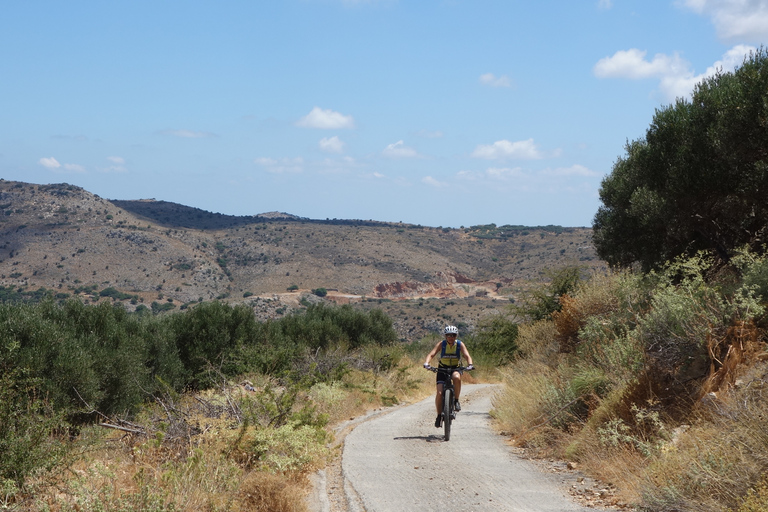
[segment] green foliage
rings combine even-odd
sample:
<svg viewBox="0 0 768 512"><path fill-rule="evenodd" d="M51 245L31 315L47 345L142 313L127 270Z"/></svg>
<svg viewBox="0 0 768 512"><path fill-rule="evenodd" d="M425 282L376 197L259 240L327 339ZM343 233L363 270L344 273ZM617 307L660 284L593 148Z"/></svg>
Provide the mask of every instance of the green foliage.
<svg viewBox="0 0 768 512"><path fill-rule="evenodd" d="M100 297L109 297L117 300L121 300L138 299L138 295L133 295L122 292L113 287L109 287L100 291L99 294Z"/></svg>
<svg viewBox="0 0 768 512"><path fill-rule="evenodd" d="M236 362L230 356L240 344L251 343L256 338L257 324L253 312L248 306L242 305L232 307L217 301L200 304L177 315L171 315L168 319L169 330L172 334L174 344L178 350L179 357L185 369L187 384L199 389L211 386L216 382L216 374L210 372L211 368L226 375L234 375L238 369Z"/></svg>
<svg viewBox="0 0 768 512"><path fill-rule="evenodd" d="M64 429L66 425L62 413L52 410L51 404L39 395L39 379L31 378L26 371L15 367L12 363L19 345L6 339L0 345L0 482L3 488L3 498L7 499L22 489L28 477L42 470L49 470L62 461L67 451L66 445L53 436L54 431Z"/></svg>
<svg viewBox="0 0 768 512"><path fill-rule="evenodd" d="M357 311L348 305L337 307L330 307L321 303L310 304L305 312L290 315L276 322L279 330L283 336L293 340L300 345L314 350L328 348L334 344L340 343L352 349L371 343L382 345L393 343L397 338L390 318L379 309L374 309L366 313Z"/></svg>
<svg viewBox="0 0 768 512"><path fill-rule="evenodd" d="M748 491L748 494L743 499L737 511L738 512L768 512L768 476L766 476L758 485Z"/></svg>
<svg viewBox="0 0 768 512"><path fill-rule="evenodd" d="M471 338L472 349L471 354L476 361L481 358L488 360L482 366L505 364L513 359L517 351L518 325L509 317L498 315L494 315L480 325Z"/></svg>
<svg viewBox="0 0 768 512"><path fill-rule="evenodd" d="M552 313L560 310L560 297L569 293L576 288L582 279L582 267L569 266L558 269L546 271L545 276L549 279L549 283L528 293L519 304L515 304L513 308L517 313L534 321L551 318Z"/></svg>
<svg viewBox="0 0 768 512"><path fill-rule="evenodd" d="M151 311L155 314L157 314L165 312L170 311L176 308L175 304L168 302L162 303L162 304L156 301L151 302Z"/></svg>
<svg viewBox="0 0 768 512"><path fill-rule="evenodd" d="M628 460L639 466L622 475L626 488L637 487L642 510L719 510L764 511L766 501L764 474L768 470L764 383L766 368L755 355L765 351L765 295L768 283L765 256L744 250L736 252L731 265L721 266L708 252L674 260L645 275L623 272L595 276L571 290L552 320L535 323L551 327L537 330L538 337L531 341L529 325L522 327L519 341L523 351L514 361L509 374L515 376L514 404L496 403L498 418L511 418L503 428L514 428L529 446L568 439L567 454L604 475L615 475L628 468Z"/></svg>
<svg viewBox="0 0 768 512"><path fill-rule="evenodd" d="M472 226L464 231L475 237L481 239L503 239L512 238L519 235L528 235L532 231L538 231L542 233L546 232L555 234L559 234L567 231L572 228L567 228L557 225L535 226L507 225L497 226L493 223L486 225L480 225Z"/></svg>
<svg viewBox="0 0 768 512"><path fill-rule="evenodd" d="M303 472L313 468L331 455L330 449L326 445L328 436L325 430L307 425L289 423L276 428L272 427L254 431L252 436L249 440L248 447L257 462L257 466L262 470L277 473Z"/></svg>
<svg viewBox="0 0 768 512"><path fill-rule="evenodd" d="M326 289L321 287L322 288L313 289L312 292L315 295L319 297L324 297L327 295L327 291Z"/></svg>
<svg viewBox="0 0 768 512"><path fill-rule="evenodd" d="M690 100L678 99L675 104L658 110L644 138L626 144L626 154L617 161L610 175L603 180L600 193L602 203L593 222L595 245L600 256L612 265L626 266L637 262L646 270L656 268L679 255L691 256L700 250L711 250L726 262L744 243L756 249L764 238L768 220L768 205L764 200L768 187L768 126L765 122L768 102L768 50L762 48L749 55L735 72L719 72L697 85Z"/></svg>
<svg viewBox="0 0 768 512"><path fill-rule="evenodd" d="M61 304L49 300L36 304L0 304L0 437L0 446L25 447L19 454L38 454L15 433L26 431L37 446L46 446L39 437L53 428L44 418L52 418L54 427L65 417L74 423L87 422L95 411L109 415L131 413L157 393L188 388L199 389L219 384L225 379L249 372L292 378L283 381L302 388L341 375L347 370L344 358L327 358L320 355L332 347L359 348L369 344L384 346L397 340L391 321L381 310L358 312L349 307L310 306L307 311L264 323L257 322L252 310L247 305L231 306L218 302L202 303L177 314L159 316L129 313L119 304L86 305L74 299ZM286 416L277 415L270 424L278 427L288 421L317 426L323 422L309 405L294 414L296 390L291 388L289 395L268 397L279 411L292 411ZM3 469L0 479L19 479ZM28 413L23 419L17 412L22 410Z"/></svg>
<svg viewBox="0 0 768 512"><path fill-rule="evenodd" d="M5 286L0 286L0 302L39 302L53 296L53 292L42 287L35 291L31 291L27 290L23 287Z"/></svg>
<svg viewBox="0 0 768 512"><path fill-rule="evenodd" d="M290 423L295 427L302 426L309 426L321 429L327 424L328 419L327 415L319 414L311 400L303 403L301 409L296 408L297 403L302 397L302 386L298 384L290 384L278 387L270 384L263 389L240 399L238 404L243 414L243 421L264 428L279 428Z"/></svg>
<svg viewBox="0 0 768 512"><path fill-rule="evenodd" d="M130 315L119 305L101 304L92 307L73 300L60 305L49 301L33 305L0 305L0 343L17 345L19 349L6 360L8 366L40 380L39 392L48 398L55 410L71 413L89 407L108 413L134 410L145 397L145 390L153 390L153 377L161 377L169 382L180 383L178 376L180 365L175 355L175 347L169 346L162 330L155 328L138 317Z"/></svg>
<svg viewBox="0 0 768 512"><path fill-rule="evenodd" d="M602 443L608 446L615 447L626 445L638 451L647 457L657 454L669 438L666 426L662 422L658 411L633 404L631 408L635 425L631 426L627 424L620 418L615 418L608 421L602 426L597 429L597 433Z"/></svg>

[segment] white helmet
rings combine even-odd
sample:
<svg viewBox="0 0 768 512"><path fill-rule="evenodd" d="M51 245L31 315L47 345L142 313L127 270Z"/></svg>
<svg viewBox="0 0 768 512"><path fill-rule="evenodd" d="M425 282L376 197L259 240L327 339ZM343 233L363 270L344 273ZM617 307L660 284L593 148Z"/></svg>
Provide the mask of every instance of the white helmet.
<svg viewBox="0 0 768 512"><path fill-rule="evenodd" d="M454 334L458 335L458 329L457 327L452 325L447 325L444 330L444 334Z"/></svg>

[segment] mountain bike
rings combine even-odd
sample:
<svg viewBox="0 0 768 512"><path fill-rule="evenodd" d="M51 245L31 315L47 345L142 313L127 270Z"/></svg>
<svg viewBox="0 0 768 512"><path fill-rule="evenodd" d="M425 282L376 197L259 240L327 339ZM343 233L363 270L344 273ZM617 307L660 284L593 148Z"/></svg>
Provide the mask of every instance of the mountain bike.
<svg viewBox="0 0 768 512"><path fill-rule="evenodd" d="M444 440L449 442L452 422L456 417L454 401L455 394L452 376L453 371L458 371L463 374L464 371L471 371L475 368L472 366L467 367L461 366L454 368L438 368L430 366L425 368L435 373L442 372L447 375L447 379L444 381L443 398L442 422L444 430Z"/></svg>

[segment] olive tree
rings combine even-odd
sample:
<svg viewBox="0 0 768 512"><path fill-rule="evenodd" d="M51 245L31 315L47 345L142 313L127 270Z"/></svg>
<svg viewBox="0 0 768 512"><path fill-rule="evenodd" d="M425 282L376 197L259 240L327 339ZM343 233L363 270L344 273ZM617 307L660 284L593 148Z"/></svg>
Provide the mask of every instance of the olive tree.
<svg viewBox="0 0 768 512"><path fill-rule="evenodd" d="M673 104L657 110L644 138L627 143L625 150L601 185L600 196L602 204L594 218L594 239L598 254L611 265L626 266L638 263L646 270L654 268L679 255L690 255L700 250L710 250L726 262L736 248L748 245L756 248L764 244L768 219L768 82L768 50L761 48L749 54L734 72L719 72L697 84L690 99L679 99Z"/></svg>

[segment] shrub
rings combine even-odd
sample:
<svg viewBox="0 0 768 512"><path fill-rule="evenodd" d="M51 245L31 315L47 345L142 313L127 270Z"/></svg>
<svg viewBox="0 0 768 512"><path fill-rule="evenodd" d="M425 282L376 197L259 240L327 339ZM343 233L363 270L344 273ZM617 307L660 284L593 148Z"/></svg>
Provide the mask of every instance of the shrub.
<svg viewBox="0 0 768 512"><path fill-rule="evenodd" d="M109 287L100 291L99 294L100 297L109 297L118 300L124 300L131 299L137 296L128 294L119 291L113 287Z"/></svg>
<svg viewBox="0 0 768 512"><path fill-rule="evenodd" d="M215 369L225 375L234 375L239 369L237 362L231 356L239 344L250 343L256 338L257 326L253 312L248 306L242 305L232 307L217 301L200 304L181 313L168 316L168 326L181 361L185 369L187 383L197 389L208 387L216 383L217 376L208 370Z"/></svg>
<svg viewBox="0 0 768 512"><path fill-rule="evenodd" d="M549 283L526 294L520 304L514 305L514 310L520 315L533 321L541 320L550 318L553 313L560 310L560 297L569 293L577 287L582 278L582 267L571 266L553 270L548 270L545 275L549 279Z"/></svg>
<svg viewBox="0 0 768 512"><path fill-rule="evenodd" d="M517 352L518 324L508 317L500 315L493 315L487 320L481 323L471 338L473 360L484 359L489 359L482 364L494 366L510 362Z"/></svg>
<svg viewBox="0 0 768 512"><path fill-rule="evenodd" d="M16 353L19 349L18 344L5 340L0 343L0 483L4 488L4 500L22 490L28 477L42 470L49 470L62 460L67 451L66 445L55 438L53 433L66 427L62 413L53 411L50 403L40 396L39 380L29 376L29 372L15 365Z"/></svg>

